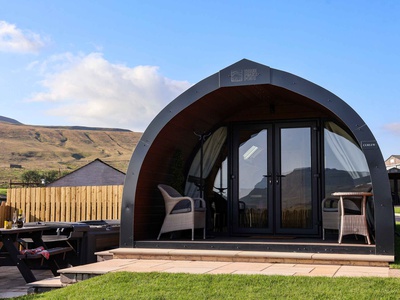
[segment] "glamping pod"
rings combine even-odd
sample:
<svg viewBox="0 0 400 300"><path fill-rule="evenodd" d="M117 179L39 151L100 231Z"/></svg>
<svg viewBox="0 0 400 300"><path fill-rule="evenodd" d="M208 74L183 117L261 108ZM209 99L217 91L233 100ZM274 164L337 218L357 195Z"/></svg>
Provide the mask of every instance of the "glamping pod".
<svg viewBox="0 0 400 300"><path fill-rule="evenodd" d="M193 247L190 231L180 227L160 231L166 216L166 207L158 184L171 186L182 195L205 200L205 214L206 240L202 228L195 229L195 238L200 248L221 248L215 244L222 239L227 242L239 240L248 242L248 249L256 249L262 240L280 240L279 247L268 246L270 251L303 251L291 244L307 240L304 251L317 251L385 255L394 255L394 217L389 182L383 158L377 142L367 125L349 105L329 91L298 76L244 59L198 82L175 99L158 114L145 131L132 156L126 175L122 202L120 247L124 248L137 247L141 241L154 241L157 248L162 241L187 241L186 247ZM356 217L342 217L352 211ZM345 205L353 200L353 207ZM360 235L369 236L369 242ZM338 237L343 234L339 245Z"/></svg>

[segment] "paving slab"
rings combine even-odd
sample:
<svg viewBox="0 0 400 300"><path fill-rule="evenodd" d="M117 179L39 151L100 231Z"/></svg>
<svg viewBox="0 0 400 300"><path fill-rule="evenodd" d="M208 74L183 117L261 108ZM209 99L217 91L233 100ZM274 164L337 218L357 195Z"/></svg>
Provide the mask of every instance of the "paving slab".
<svg viewBox="0 0 400 300"><path fill-rule="evenodd" d="M61 273L75 273L98 274L103 274L120 269L131 263L136 261L136 259L114 259L110 260L107 260L99 262L68 268L62 269L57 272Z"/></svg>
<svg viewBox="0 0 400 300"><path fill-rule="evenodd" d="M12 267L2 266L0 269L0 299L12 298L28 294L27 293L29 288L19 271L17 267ZM39 280L53 277L52 271L48 270L33 270L35 277Z"/></svg>
<svg viewBox="0 0 400 300"><path fill-rule="evenodd" d="M304 266L308 266L313 269L307 274L301 273L303 274L297 274L295 275L306 276L319 276L330 277L334 277L334 276L340 268L340 265L306 265Z"/></svg>
<svg viewBox="0 0 400 300"><path fill-rule="evenodd" d="M34 283L28 283L27 285L28 287L32 287L32 286L40 288L40 287L45 288L59 288L65 286L61 283L60 278L60 276L56 276L58 277L46 278L41 280Z"/></svg>
<svg viewBox="0 0 400 300"><path fill-rule="evenodd" d="M335 277L344 277L342 276L351 277L389 277L389 268L385 267L377 267L355 266L341 266L337 272L336 271Z"/></svg>
<svg viewBox="0 0 400 300"><path fill-rule="evenodd" d="M273 264L269 263L260 263L242 262L234 262L227 264L219 268L220 270L224 270L232 272L243 270L256 272L261 271L271 266Z"/></svg>

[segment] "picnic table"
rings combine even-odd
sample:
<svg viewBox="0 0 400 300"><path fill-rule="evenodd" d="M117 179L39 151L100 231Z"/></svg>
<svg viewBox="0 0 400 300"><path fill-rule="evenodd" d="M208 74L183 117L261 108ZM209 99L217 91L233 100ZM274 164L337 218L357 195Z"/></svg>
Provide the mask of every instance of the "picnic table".
<svg viewBox="0 0 400 300"><path fill-rule="evenodd" d="M60 257L64 256L66 252L71 251L72 247L60 247L48 248L43 239L43 233L54 228L46 224L40 225L36 223L31 224L27 223L23 228L14 228L10 229L0 228L0 241L3 245L0 249L0 266L16 266L27 283L37 281L30 266L32 262L45 262L54 275L58 275L57 271L59 270ZM22 243L23 239L30 239L32 242L35 248L29 249L23 249Z"/></svg>

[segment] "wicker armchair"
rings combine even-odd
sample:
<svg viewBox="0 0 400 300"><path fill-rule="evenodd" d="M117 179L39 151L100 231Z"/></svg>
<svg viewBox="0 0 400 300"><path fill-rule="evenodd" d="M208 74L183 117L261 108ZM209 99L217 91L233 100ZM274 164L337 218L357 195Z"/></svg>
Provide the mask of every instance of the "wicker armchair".
<svg viewBox="0 0 400 300"><path fill-rule="evenodd" d="M175 231L191 229L192 231L192 240L194 240L194 229L203 228L203 239L205 239L205 228L206 206L205 201L200 198L192 198L183 196L172 187L164 184L159 184L158 187L164 199L166 216L165 215L164 221L157 239L158 241L163 233Z"/></svg>
<svg viewBox="0 0 400 300"><path fill-rule="evenodd" d="M322 226L323 240L325 240L325 231L326 229L335 230L339 230L340 220L340 216L338 206L338 198L328 197L322 200Z"/></svg>
<svg viewBox="0 0 400 300"><path fill-rule="evenodd" d="M339 207L339 197L328 197L322 200L322 226L323 240L325 240L325 229L335 230L339 231L340 227L340 221L341 217ZM344 199L344 210L356 214L360 214L360 208L352 201L348 199Z"/></svg>

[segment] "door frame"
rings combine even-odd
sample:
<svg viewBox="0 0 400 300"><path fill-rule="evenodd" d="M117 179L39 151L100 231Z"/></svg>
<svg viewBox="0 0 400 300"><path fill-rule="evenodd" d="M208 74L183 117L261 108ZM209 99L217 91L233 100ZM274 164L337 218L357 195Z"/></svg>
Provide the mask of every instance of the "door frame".
<svg viewBox="0 0 400 300"><path fill-rule="evenodd" d="M230 215L231 225L230 231L232 235L253 234L283 235L302 236L318 236L319 232L319 196L321 188L320 159L321 150L320 133L320 123L318 119L310 120L276 121L249 123L237 123L230 126L230 134L228 167L230 179L228 185L230 207L228 210ZM277 179L277 170L281 168L280 163L281 154L280 151L280 142L281 140L279 132L281 128L303 128L306 127L310 128L311 156L311 186L312 224L311 228L280 228L281 217L280 198L280 193L275 184L272 188L268 188L268 197L267 201L268 213L268 227L260 228L253 228L239 227L238 191L239 187L239 178L238 147L240 143L238 139L238 133L240 130L253 129L258 130L267 129L268 160L267 173L272 176L270 180L275 183Z"/></svg>

